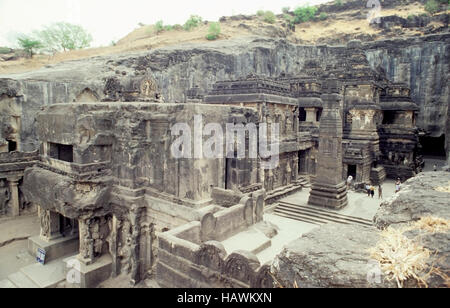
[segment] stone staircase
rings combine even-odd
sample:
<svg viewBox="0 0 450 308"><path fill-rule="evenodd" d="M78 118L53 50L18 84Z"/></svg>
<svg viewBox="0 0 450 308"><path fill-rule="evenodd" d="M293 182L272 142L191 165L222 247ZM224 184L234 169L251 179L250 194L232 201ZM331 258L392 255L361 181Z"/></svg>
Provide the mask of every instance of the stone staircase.
<svg viewBox="0 0 450 308"><path fill-rule="evenodd" d="M310 178L308 175L302 175L300 176L299 176L297 181L302 185L302 187L306 188L310 188L311 187L311 183Z"/></svg>
<svg viewBox="0 0 450 308"><path fill-rule="evenodd" d="M333 211L311 206L300 205L282 201L278 203L277 207L275 208L274 213L279 216L313 224L320 225L329 223L352 224L356 224L366 226L373 226L372 221L362 218L340 214Z"/></svg>
<svg viewBox="0 0 450 308"><path fill-rule="evenodd" d="M66 279L65 270L66 265L61 257L61 259L54 260L44 265L37 263L21 268L18 272L11 274L7 278L0 281L0 288L54 288Z"/></svg>

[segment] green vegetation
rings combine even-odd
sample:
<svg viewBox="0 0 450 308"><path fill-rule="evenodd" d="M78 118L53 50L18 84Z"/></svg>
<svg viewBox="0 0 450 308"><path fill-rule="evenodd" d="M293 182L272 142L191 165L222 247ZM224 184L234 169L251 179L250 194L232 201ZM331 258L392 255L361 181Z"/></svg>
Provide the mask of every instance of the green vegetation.
<svg viewBox="0 0 450 308"><path fill-rule="evenodd" d="M202 20L202 19L200 16L196 15L191 15L189 19L187 20L183 26L184 30L189 31L197 27L201 24Z"/></svg>
<svg viewBox="0 0 450 308"><path fill-rule="evenodd" d="M221 31L220 24L219 22L214 22L210 24L208 34L206 35L206 39L209 40L216 40L219 36Z"/></svg>
<svg viewBox="0 0 450 308"><path fill-rule="evenodd" d="M295 23L295 19L294 16L288 15L290 14L285 14L283 17L290 27L294 27Z"/></svg>
<svg viewBox="0 0 450 308"><path fill-rule="evenodd" d="M323 20L322 21L327 19L328 17L328 16L325 12L321 12L323 13L320 13L319 18L319 20Z"/></svg>
<svg viewBox="0 0 450 308"><path fill-rule="evenodd" d="M275 23L276 19L276 18L275 14L271 11L266 11L264 14L263 18L264 22L272 24Z"/></svg>
<svg viewBox="0 0 450 308"><path fill-rule="evenodd" d="M282 13L287 14L289 13L290 9L290 7L283 7L282 9Z"/></svg>
<svg viewBox="0 0 450 308"><path fill-rule="evenodd" d="M27 54L32 58L34 54L34 50L35 51L43 47L43 46L42 42L31 37L22 35L24 36L19 37L18 39L18 43L20 47L24 49Z"/></svg>
<svg viewBox="0 0 450 308"><path fill-rule="evenodd" d="M12 52L12 50L10 48L6 47L0 47L0 54L7 54Z"/></svg>
<svg viewBox="0 0 450 308"><path fill-rule="evenodd" d="M301 7L297 7L294 11L294 21L297 25L303 22L307 22L311 20L315 17L317 10L317 8L313 6L305 6Z"/></svg>
<svg viewBox="0 0 450 308"><path fill-rule="evenodd" d="M341 0L336 0L335 3L336 5L341 6L343 5L343 1Z"/></svg>
<svg viewBox="0 0 450 308"><path fill-rule="evenodd" d="M45 27L44 30L33 32L35 40L42 42L43 48L53 52L64 50L62 51L82 49L89 47L92 40L92 35L80 26L64 22L59 22Z"/></svg>
<svg viewBox="0 0 450 308"><path fill-rule="evenodd" d="M157 22L156 22L155 26L155 30L157 34L158 34L164 30L164 28L163 21L161 20Z"/></svg>
<svg viewBox="0 0 450 308"><path fill-rule="evenodd" d="M433 14L437 13L439 10L439 3L434 0L428 0L425 5L425 9L428 13Z"/></svg>
<svg viewBox="0 0 450 308"><path fill-rule="evenodd" d="M260 17L264 16L265 11L263 10L258 10L257 12L257 16Z"/></svg>

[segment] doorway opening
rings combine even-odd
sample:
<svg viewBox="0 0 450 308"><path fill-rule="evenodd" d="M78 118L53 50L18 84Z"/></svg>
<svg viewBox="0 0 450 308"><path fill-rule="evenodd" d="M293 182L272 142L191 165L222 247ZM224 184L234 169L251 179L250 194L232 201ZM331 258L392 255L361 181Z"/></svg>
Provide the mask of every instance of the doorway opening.
<svg viewBox="0 0 450 308"><path fill-rule="evenodd" d="M348 168L347 177L352 176L354 180L355 178L356 180L357 167L356 165L348 165Z"/></svg>
<svg viewBox="0 0 450 308"><path fill-rule="evenodd" d="M8 140L7 139L8 145L8 152L12 152L17 151L17 143L16 141Z"/></svg>
<svg viewBox="0 0 450 308"><path fill-rule="evenodd" d="M428 156L433 156L444 157L446 156L445 145L445 136L444 134L439 137L432 137L428 136L420 137L420 143L422 147L422 154Z"/></svg>

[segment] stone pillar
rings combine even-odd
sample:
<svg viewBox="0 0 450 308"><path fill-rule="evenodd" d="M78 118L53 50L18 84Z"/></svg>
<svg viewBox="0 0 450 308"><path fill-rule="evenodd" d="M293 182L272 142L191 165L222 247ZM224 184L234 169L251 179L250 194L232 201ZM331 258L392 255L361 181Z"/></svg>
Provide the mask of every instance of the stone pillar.
<svg viewBox="0 0 450 308"><path fill-rule="evenodd" d="M45 241L49 242L56 239L61 237L60 228L60 219L58 213L43 209L39 207L40 226L41 228L40 235L41 239L45 240Z"/></svg>
<svg viewBox="0 0 450 308"><path fill-rule="evenodd" d="M90 218L80 218L79 221L79 240L80 245L78 259L86 265L91 265L94 261L94 239L93 241L90 228L91 220Z"/></svg>
<svg viewBox="0 0 450 308"><path fill-rule="evenodd" d="M15 178L11 179L8 179L10 192L10 200L9 200L12 212L12 216L15 217L20 215L20 207L19 198L18 185L19 179Z"/></svg>
<svg viewBox="0 0 450 308"><path fill-rule="evenodd" d="M305 108L306 114L306 122L316 122L316 108Z"/></svg>
<svg viewBox="0 0 450 308"><path fill-rule="evenodd" d="M339 93L339 84L337 80L333 78L325 81L323 86L326 93L321 96L324 106L324 113L320 122L319 141L319 152L317 158L318 162L317 167L317 175L312 186L308 204L313 205L333 208L337 209L346 206L348 202L347 197L346 183L342 179L342 142L343 132L341 116L342 102L342 97Z"/></svg>
<svg viewBox="0 0 450 308"><path fill-rule="evenodd" d="M131 235L130 257L131 267L131 282L130 280L131 285L136 285L141 279L140 271L141 267L140 252L140 220L142 212L142 208L133 208L130 212L129 217L131 225L132 234Z"/></svg>

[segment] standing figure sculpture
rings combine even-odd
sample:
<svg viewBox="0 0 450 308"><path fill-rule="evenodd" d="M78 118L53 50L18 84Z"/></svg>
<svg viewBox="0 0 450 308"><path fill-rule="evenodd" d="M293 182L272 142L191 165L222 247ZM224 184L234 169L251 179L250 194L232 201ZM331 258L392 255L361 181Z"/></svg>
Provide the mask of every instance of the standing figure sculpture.
<svg viewBox="0 0 450 308"><path fill-rule="evenodd" d="M3 215L5 215L7 211L7 205L10 199L10 194L9 189L6 184L4 180L0 180L0 216Z"/></svg>

